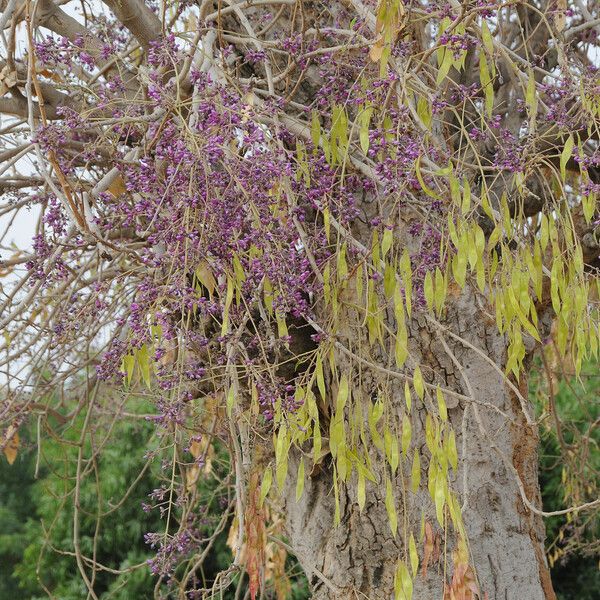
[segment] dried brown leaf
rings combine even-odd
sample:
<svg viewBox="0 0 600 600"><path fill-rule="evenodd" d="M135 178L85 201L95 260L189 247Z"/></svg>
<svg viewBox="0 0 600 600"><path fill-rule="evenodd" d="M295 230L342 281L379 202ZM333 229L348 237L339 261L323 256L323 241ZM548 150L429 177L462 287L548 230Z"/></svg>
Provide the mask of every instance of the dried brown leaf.
<svg viewBox="0 0 600 600"><path fill-rule="evenodd" d="M7 440L4 446L4 454L10 466L15 462L17 455L20 442L20 439L17 431L12 426L7 429L5 440Z"/></svg>
<svg viewBox="0 0 600 600"><path fill-rule="evenodd" d="M0 71L0 96L5 95L9 89L15 86L17 81L17 75L16 71L10 69L7 63Z"/></svg>

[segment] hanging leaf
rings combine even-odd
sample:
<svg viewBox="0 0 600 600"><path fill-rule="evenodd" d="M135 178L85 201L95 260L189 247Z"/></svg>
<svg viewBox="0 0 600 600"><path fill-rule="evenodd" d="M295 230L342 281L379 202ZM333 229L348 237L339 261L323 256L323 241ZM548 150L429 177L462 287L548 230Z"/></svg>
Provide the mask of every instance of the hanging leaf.
<svg viewBox="0 0 600 600"><path fill-rule="evenodd" d="M420 166L421 156L419 156L415 163L415 173L418 181L423 191L429 196L440 201L441 197L435 192L425 184L424 180L422 175Z"/></svg>
<svg viewBox="0 0 600 600"><path fill-rule="evenodd" d="M123 361L122 370L126 373L126 377L127 385L130 385L133 376L136 360L135 356L131 354L123 356Z"/></svg>
<svg viewBox="0 0 600 600"><path fill-rule="evenodd" d="M491 118L493 114L494 96L494 88L492 78L490 74L485 54L482 51L479 58L480 62L480 81L482 89L484 93L485 101L485 113L488 118Z"/></svg>
<svg viewBox="0 0 600 600"><path fill-rule="evenodd" d="M417 574L419 563L419 559L415 539L412 531L409 540L409 555L411 567L412 572L414 578Z"/></svg>
<svg viewBox="0 0 600 600"><path fill-rule="evenodd" d="M288 441L287 428L283 425L282 425L277 436L275 448L276 470L276 477L278 488L282 490L287 475L288 463L288 452L289 448Z"/></svg>
<svg viewBox="0 0 600 600"><path fill-rule="evenodd" d="M439 86L444 79L445 79L454 63L453 54L452 50L445 48L444 49L443 57L439 67L436 79L436 85Z"/></svg>
<svg viewBox="0 0 600 600"><path fill-rule="evenodd" d="M458 456L457 451L455 434L452 429L449 434L448 441L448 447L447 451L448 457L449 462L455 472L457 470L458 462Z"/></svg>
<svg viewBox="0 0 600 600"><path fill-rule="evenodd" d="M413 493L416 493L419 488L421 476L421 470L419 453L417 448L415 448L412 465L411 472L411 489Z"/></svg>
<svg viewBox="0 0 600 600"><path fill-rule="evenodd" d="M573 134L570 134L566 141L560 156L560 172L562 181L564 182L566 178L566 166L568 162L572 155L574 146L574 139Z"/></svg>
<svg viewBox="0 0 600 600"><path fill-rule="evenodd" d="M386 254L390 249L392 245L393 237L393 232L390 228L386 227L383 236L381 246L381 259L385 259Z"/></svg>
<svg viewBox="0 0 600 600"><path fill-rule="evenodd" d="M15 461L17 456L18 450L20 444L20 440L19 435L14 426L10 426L7 430L5 434L5 440L3 452L9 464L12 465Z"/></svg>
<svg viewBox="0 0 600 600"><path fill-rule="evenodd" d="M419 97L417 104L417 114L426 128L429 130L431 128L432 116L432 112L431 107L428 101L425 97Z"/></svg>
<svg viewBox="0 0 600 600"><path fill-rule="evenodd" d="M389 522L390 529L394 538L396 537L397 529L398 525L397 520L397 514L392 489L392 485L390 480L386 478L386 489L385 506L387 511Z"/></svg>
<svg viewBox="0 0 600 600"><path fill-rule="evenodd" d="M312 111L311 130L311 139L314 147L318 148L321 136L321 127L319 115L317 111Z"/></svg>
<svg viewBox="0 0 600 600"><path fill-rule="evenodd" d="M296 502L301 498L304 488L305 471L304 460L302 457L300 461L297 474L296 495Z"/></svg>
<svg viewBox="0 0 600 600"><path fill-rule="evenodd" d="M427 575L427 571L429 562L433 554L435 547L435 538L431 524L427 521L424 525L424 550L422 567L421 571L421 575L424 579Z"/></svg>
<svg viewBox="0 0 600 600"><path fill-rule="evenodd" d="M359 136L361 148L366 156L368 153L370 143L369 132L369 127L371 118L373 111L373 107L369 106L365 106L360 115L360 125Z"/></svg>
<svg viewBox="0 0 600 600"><path fill-rule="evenodd" d="M384 433L384 445L386 457L391 468L393 474L395 474L399 464L399 460L398 441L390 432L388 427L386 426Z"/></svg>
<svg viewBox="0 0 600 600"><path fill-rule="evenodd" d="M365 477L359 470L358 474L357 497L359 509L362 513L365 503L366 499L366 482Z"/></svg>
<svg viewBox="0 0 600 600"><path fill-rule="evenodd" d="M336 403L336 411L339 415L343 411L347 401L349 395L348 378L345 372L341 378L339 385Z"/></svg>
<svg viewBox="0 0 600 600"><path fill-rule="evenodd" d="M227 277L227 283L225 303L221 330L221 335L224 336L226 335L229 329L229 310L233 299L234 287L233 280L231 277Z"/></svg>
<svg viewBox="0 0 600 600"><path fill-rule="evenodd" d="M317 356L315 369L318 387L322 400L326 401L325 383L324 378L322 359L320 352Z"/></svg>
<svg viewBox="0 0 600 600"><path fill-rule="evenodd" d="M435 490L434 495L436 512L436 516L440 525L443 527L444 525L444 516L443 511L445 503L445 489L446 483L444 473L440 470L436 473L435 484Z"/></svg>
<svg viewBox="0 0 600 600"><path fill-rule="evenodd" d="M142 376L143 381L150 390L151 387L150 364L151 358L149 354L148 348L148 344L143 344L136 352L136 360Z"/></svg>
<svg viewBox="0 0 600 600"><path fill-rule="evenodd" d="M448 417L446 405L443 394L439 386L436 389L436 395L438 404L438 408L441 420L446 421Z"/></svg>
<svg viewBox="0 0 600 600"><path fill-rule="evenodd" d="M427 271L424 282L424 294L426 302L427 307L430 311L433 307L434 298L433 281L431 271Z"/></svg>
<svg viewBox="0 0 600 600"><path fill-rule="evenodd" d="M485 19L484 19L481 26L482 32L482 39L484 47L488 53L490 57L494 55L494 49L493 38L487 23Z"/></svg>
<svg viewBox="0 0 600 600"><path fill-rule="evenodd" d="M424 396L424 386L422 374L419 365L417 365L414 370L413 375L413 386L419 398L422 400Z"/></svg>
<svg viewBox="0 0 600 600"><path fill-rule="evenodd" d="M411 443L412 431L411 422L409 416L405 414L402 421L402 437L401 435L402 453L405 458Z"/></svg>
<svg viewBox="0 0 600 600"><path fill-rule="evenodd" d="M413 590L413 584L411 576L407 567L404 561L399 561L396 571L394 581L395 600L412 600Z"/></svg>
<svg viewBox="0 0 600 600"><path fill-rule="evenodd" d="M532 69L530 67L528 70L528 79L526 88L525 101L527 106L529 110L530 119L534 120L537 114L538 102L535 77Z"/></svg>
<svg viewBox="0 0 600 600"><path fill-rule="evenodd" d="M408 381L405 381L404 390L405 395L405 399L407 410L410 414L412 402L412 395Z"/></svg>

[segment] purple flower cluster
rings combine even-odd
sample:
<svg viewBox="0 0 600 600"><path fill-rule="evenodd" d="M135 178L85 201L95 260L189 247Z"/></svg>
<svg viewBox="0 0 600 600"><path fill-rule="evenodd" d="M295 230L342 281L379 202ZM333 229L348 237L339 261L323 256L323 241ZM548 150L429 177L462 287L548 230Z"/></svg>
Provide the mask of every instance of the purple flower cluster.
<svg viewBox="0 0 600 600"><path fill-rule="evenodd" d="M478 46L478 40L469 34L443 33L440 37L439 41L440 45L444 46L452 52L455 59L460 58L463 53Z"/></svg>

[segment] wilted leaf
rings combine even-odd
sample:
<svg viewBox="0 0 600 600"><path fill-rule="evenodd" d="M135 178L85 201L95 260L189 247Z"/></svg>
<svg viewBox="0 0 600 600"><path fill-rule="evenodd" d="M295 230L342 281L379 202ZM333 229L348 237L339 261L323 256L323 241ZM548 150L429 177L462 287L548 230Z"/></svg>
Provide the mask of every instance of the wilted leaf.
<svg viewBox="0 0 600 600"><path fill-rule="evenodd" d="M553 18L556 30L560 32L564 30L566 22L566 18L567 0L557 0Z"/></svg>
<svg viewBox="0 0 600 600"><path fill-rule="evenodd" d="M11 71L7 63L0 71L0 96L5 95L9 89L15 86L17 81L17 75L16 71Z"/></svg>
<svg viewBox="0 0 600 600"><path fill-rule="evenodd" d="M383 52L384 45L382 35L377 40L371 47L369 52L369 56L373 62L377 62L381 59Z"/></svg>
<svg viewBox="0 0 600 600"><path fill-rule="evenodd" d="M3 452L9 464L11 465L15 462L20 442L20 439L18 433L12 425L6 432L5 438L6 442Z"/></svg>
<svg viewBox="0 0 600 600"><path fill-rule="evenodd" d="M117 198L121 195L127 191L124 180L121 175L117 175L107 189L107 191L113 195L113 197Z"/></svg>
<svg viewBox="0 0 600 600"><path fill-rule="evenodd" d="M425 526L425 530L424 551L422 567L421 572L422 577L425 578L427 574L427 570L429 562L433 554L434 548L434 536L432 527L430 523L426 521Z"/></svg>
<svg viewBox="0 0 600 600"><path fill-rule="evenodd" d="M194 489L200 473L200 469L198 465L194 464L186 468L186 489L189 493Z"/></svg>

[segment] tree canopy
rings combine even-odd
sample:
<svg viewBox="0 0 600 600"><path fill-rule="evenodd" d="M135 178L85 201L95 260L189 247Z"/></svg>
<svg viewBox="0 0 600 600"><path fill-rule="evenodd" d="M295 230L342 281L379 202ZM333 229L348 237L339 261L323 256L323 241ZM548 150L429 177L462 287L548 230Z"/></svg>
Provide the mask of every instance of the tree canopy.
<svg viewBox="0 0 600 600"><path fill-rule="evenodd" d="M61 476L67 485L72 556L90 599L104 576L100 548L80 544L79 529L92 510L82 496L87 476L101 477L107 436L139 418L153 424L154 441L140 450L147 468L159 468L164 482L145 507L160 517L163 530L151 533L156 597L217 598L244 570L253 600L293 553L302 564L316 598L481 599L521 593L532 600L554 598L543 550L542 518L567 516L573 528L588 527L598 513L597 413L584 428L556 410L555 391L566 375L584 384L596 368L600 341L600 212L600 7L595 0L463 0L223 0L181 1L108 0L77 3L57 0L2 0L3 53L0 68L1 311L2 449L10 463L19 455L23 429L35 424L35 444L42 449L45 437L62 439L72 457ZM562 472L563 506L545 511L537 482L538 434L547 426L553 430L566 467ZM228 528L233 561L208 582L201 571L221 530ZM223 491L222 516L206 534L206 500L201 481L216 471ZM546 381L540 412L534 411L527 392L527 376L536 367ZM22 222L32 243L23 249L11 241ZM107 494L99 478L94 493L100 501Z"/></svg>

